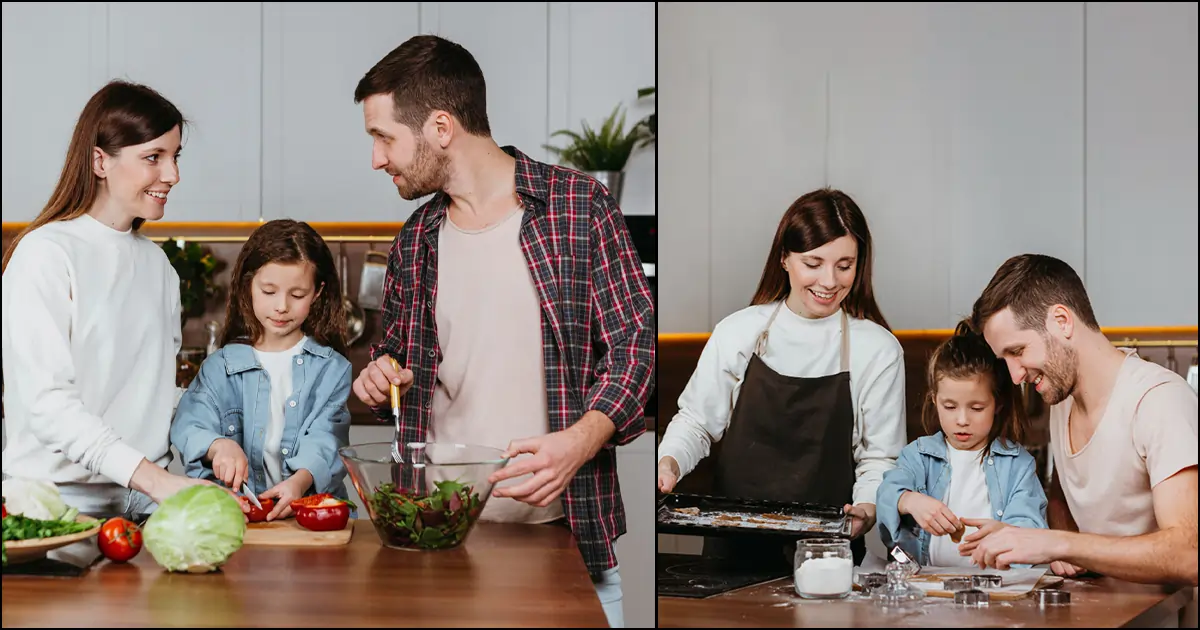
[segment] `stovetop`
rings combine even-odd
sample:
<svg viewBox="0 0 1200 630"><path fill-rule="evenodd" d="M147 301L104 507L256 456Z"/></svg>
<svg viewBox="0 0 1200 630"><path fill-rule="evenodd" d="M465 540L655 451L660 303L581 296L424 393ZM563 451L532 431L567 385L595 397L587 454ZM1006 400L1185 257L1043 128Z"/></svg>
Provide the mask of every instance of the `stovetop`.
<svg viewBox="0 0 1200 630"><path fill-rule="evenodd" d="M751 569L736 567L697 555L673 554L658 554L656 565L656 594L660 596L704 598L741 588L785 577L789 574L785 569Z"/></svg>

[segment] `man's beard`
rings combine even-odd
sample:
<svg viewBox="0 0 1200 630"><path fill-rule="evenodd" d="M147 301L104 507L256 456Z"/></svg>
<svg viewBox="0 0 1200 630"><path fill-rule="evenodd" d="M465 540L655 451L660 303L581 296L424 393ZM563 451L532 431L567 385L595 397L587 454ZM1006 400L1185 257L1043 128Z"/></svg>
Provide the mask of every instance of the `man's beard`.
<svg viewBox="0 0 1200 630"><path fill-rule="evenodd" d="M1041 395L1046 404L1053 405L1058 404L1074 393L1077 383L1078 355L1074 349L1046 335L1047 355L1042 372L1043 388Z"/></svg>
<svg viewBox="0 0 1200 630"><path fill-rule="evenodd" d="M436 193L443 189L448 178L448 156L435 154L430 145L422 139L418 141L412 163L409 167L400 172L401 181L396 184L400 196L407 200L415 200Z"/></svg>

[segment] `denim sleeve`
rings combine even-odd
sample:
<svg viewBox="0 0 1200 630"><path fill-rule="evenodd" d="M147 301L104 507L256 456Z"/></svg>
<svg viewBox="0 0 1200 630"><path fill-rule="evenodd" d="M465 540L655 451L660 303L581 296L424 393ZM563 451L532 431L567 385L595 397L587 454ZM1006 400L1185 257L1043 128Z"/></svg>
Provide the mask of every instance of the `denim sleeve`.
<svg viewBox="0 0 1200 630"><path fill-rule="evenodd" d="M228 387L228 378L225 372L223 356L214 355L204 361L198 374L180 398L170 430L170 442L179 452L186 476L198 478L210 478L214 476L211 469L211 463L204 462L210 446L215 440L225 436L222 430L222 421L224 412L219 403L224 388Z"/></svg>
<svg viewBox="0 0 1200 630"><path fill-rule="evenodd" d="M915 558L919 558L919 542L914 521L909 517L902 517L898 509L898 502L902 493L906 491L917 491L919 481L925 473L914 441L901 450L896 467L885 472L877 492L876 513L882 542L889 548L897 544Z"/></svg>
<svg viewBox="0 0 1200 630"><path fill-rule="evenodd" d="M1048 501L1037 473L1035 461L1031 454L1022 449L1021 453L1016 457L1010 472L1011 480L1009 495L1002 520L1005 524L1030 528L1048 528L1046 512Z"/></svg>
<svg viewBox="0 0 1200 630"><path fill-rule="evenodd" d="M315 493L331 492L343 485L346 471L337 449L349 444L350 413L346 403L351 390L351 367L347 360L341 365L332 369L327 377L334 380L329 396L314 406L312 419L298 440L294 453L284 461L286 466L293 474L301 469L307 469L314 479L313 488Z"/></svg>

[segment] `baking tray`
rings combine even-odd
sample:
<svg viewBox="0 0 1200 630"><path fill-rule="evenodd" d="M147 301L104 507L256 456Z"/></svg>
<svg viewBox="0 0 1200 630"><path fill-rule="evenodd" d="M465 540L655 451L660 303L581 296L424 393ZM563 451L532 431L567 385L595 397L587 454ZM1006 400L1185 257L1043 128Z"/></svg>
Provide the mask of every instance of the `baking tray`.
<svg viewBox="0 0 1200 630"><path fill-rule="evenodd" d="M659 498L656 513L656 533L711 536L778 536L791 539L808 538L850 538L852 523L840 507L816 504L739 499L687 494L667 494ZM719 514L738 518L717 519ZM688 515L679 511L685 509L694 512Z"/></svg>

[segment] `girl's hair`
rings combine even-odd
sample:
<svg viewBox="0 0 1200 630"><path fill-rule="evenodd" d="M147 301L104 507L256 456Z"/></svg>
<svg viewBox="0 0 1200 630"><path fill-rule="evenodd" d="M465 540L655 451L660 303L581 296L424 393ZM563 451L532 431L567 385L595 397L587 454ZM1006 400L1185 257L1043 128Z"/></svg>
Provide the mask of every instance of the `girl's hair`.
<svg viewBox="0 0 1200 630"><path fill-rule="evenodd" d="M927 372L928 393L924 402L922 416L925 429L931 434L937 431L940 424L938 417L936 399L939 381L944 378L962 380L977 376L984 377L990 381L995 404L994 420L981 456L986 457L994 440L999 437L1011 445L1021 445L1029 434L1028 422L1019 388L1012 381L1005 361L995 356L982 335L973 330L965 319L958 324L952 336L937 347L930 360Z"/></svg>
<svg viewBox="0 0 1200 630"><path fill-rule="evenodd" d="M225 325L221 340L222 346L232 343L254 344L261 339L264 330L254 313L251 283L258 270L269 263L288 264L311 263L314 267L314 287L320 291L301 327L302 331L316 341L346 355L346 319L342 299L342 290L332 254L322 237L307 223L286 219L267 221L252 233L241 250L233 270Z"/></svg>
<svg viewBox="0 0 1200 630"><path fill-rule="evenodd" d="M843 236L851 235L857 243L857 255L855 280L842 305L848 315L861 319L868 319L890 330L873 294L872 271L872 240L865 217L853 200L841 190L822 188L803 195L790 206L780 221L757 289L750 305L766 304L785 298L791 290L788 275L782 267L782 261L788 254L810 251Z"/></svg>
<svg viewBox="0 0 1200 630"><path fill-rule="evenodd" d="M52 195L40 214L17 235L2 258L4 269L24 235L48 223L78 218L90 210L100 190L99 178L93 173L93 148L98 147L110 156L116 156L123 148L153 141L177 127L183 132L186 122L179 110L159 93L147 86L116 80L107 84L92 96L79 116L67 150L65 162ZM135 218L132 227L136 232L145 219Z"/></svg>

